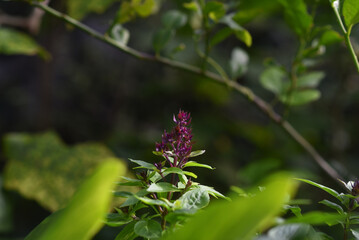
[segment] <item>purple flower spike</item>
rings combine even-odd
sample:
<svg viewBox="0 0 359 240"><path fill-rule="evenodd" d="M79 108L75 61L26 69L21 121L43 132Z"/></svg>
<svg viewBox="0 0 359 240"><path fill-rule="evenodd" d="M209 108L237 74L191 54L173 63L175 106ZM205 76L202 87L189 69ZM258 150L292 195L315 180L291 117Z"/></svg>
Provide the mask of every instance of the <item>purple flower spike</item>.
<svg viewBox="0 0 359 240"><path fill-rule="evenodd" d="M162 137L161 143L156 143L156 151L161 152L166 159L169 163L171 167L177 167L182 168L184 164L188 161L188 158L192 150L192 130L190 126L191 120L190 114L181 110L180 110L176 118L175 114L173 117L173 121L177 124L176 125L169 134L164 130Z"/></svg>

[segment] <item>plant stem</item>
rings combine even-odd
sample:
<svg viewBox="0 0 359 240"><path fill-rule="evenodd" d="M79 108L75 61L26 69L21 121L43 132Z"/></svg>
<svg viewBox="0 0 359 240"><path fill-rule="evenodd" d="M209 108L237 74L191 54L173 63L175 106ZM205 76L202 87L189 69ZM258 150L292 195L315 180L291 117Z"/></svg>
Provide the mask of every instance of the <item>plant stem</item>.
<svg viewBox="0 0 359 240"><path fill-rule="evenodd" d="M359 72L359 62L352 45L350 39L350 35L352 26L350 26L348 30L346 29L344 24L342 20L336 4L339 4L339 1L335 1L331 4L335 14L337 20L343 33L345 37L345 41L346 45L349 49L351 56L358 72Z"/></svg>
<svg viewBox="0 0 359 240"><path fill-rule="evenodd" d="M66 22L83 31L91 36L104 42L116 48L121 51L138 59L161 63L176 69L182 70L202 76L206 77L214 81L218 82L236 90L245 97L272 120L284 129L297 143L303 147L306 152L308 152L318 165L332 178L337 181L341 178L334 168L331 167L320 155L309 142L305 139L286 121L278 114L274 111L270 105L258 96L254 94L252 90L240 84L235 81L231 81L219 75L209 71L203 71L199 68L185 63L158 56L154 56L135 50L116 41L105 35L103 35L93 29L70 17L42 3L34 2L33 5L43 10L51 15L61 19Z"/></svg>

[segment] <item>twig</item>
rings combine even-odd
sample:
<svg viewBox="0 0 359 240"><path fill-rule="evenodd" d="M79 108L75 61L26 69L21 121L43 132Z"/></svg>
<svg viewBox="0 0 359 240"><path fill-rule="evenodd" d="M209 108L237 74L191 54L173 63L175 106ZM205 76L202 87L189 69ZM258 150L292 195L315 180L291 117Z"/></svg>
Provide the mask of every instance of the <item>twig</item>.
<svg viewBox="0 0 359 240"><path fill-rule="evenodd" d="M204 76L212 80L216 81L234 89L243 95L259 109L263 112L272 120L284 129L298 144L302 146L322 169L332 178L336 181L341 178L335 169L329 165L326 161L314 148L309 142L305 139L286 121L278 114L274 111L270 105L258 96L253 93L250 89L234 81L230 81L215 73L208 71L203 71L200 68L192 66L188 64L176 61L166 58L158 56L154 56L135 50L116 41L105 35L103 35L93 29L74 19L48 6L38 3L33 3L33 5L42 9L46 12L61 19L79 29L85 32L91 36L100 40L116 48L121 51L139 59L144 60L162 63L176 69L184 70L201 76Z"/></svg>

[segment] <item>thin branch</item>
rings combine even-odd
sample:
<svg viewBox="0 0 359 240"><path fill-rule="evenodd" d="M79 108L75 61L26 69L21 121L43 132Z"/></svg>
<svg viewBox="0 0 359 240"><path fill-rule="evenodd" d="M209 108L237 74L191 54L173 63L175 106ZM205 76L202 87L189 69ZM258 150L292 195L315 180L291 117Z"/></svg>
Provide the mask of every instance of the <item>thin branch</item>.
<svg viewBox="0 0 359 240"><path fill-rule="evenodd" d="M215 73L207 71L203 71L200 68L192 66L188 64L176 61L166 58L158 56L154 56L135 50L116 41L105 35L103 35L78 21L48 6L38 3L33 3L33 5L42 9L49 14L59 18L94 37L116 48L121 51L139 59L144 60L158 62L176 69L183 70L205 77L223 84L234 89L243 95L259 109L263 112L272 120L284 129L298 144L302 146L321 168L332 178L336 181L341 178L335 169L328 164L307 140L302 137L293 127L278 114L274 111L270 105L258 96L254 94L252 90L234 81L231 81Z"/></svg>
<svg viewBox="0 0 359 240"><path fill-rule="evenodd" d="M350 35L352 26L349 27L349 29L346 29L339 12L338 10L339 8L339 2L338 0L331 2L331 5L334 11L336 18L343 33L345 37L345 43L349 50L354 63L357 70L359 73L359 62L358 57L357 57L353 47L350 40Z"/></svg>

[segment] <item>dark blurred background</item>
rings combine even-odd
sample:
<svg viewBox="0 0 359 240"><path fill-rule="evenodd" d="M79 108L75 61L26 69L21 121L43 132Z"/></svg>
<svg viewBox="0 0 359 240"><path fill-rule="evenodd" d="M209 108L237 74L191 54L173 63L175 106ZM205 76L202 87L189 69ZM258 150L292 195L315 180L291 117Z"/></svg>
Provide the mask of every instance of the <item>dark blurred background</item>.
<svg viewBox="0 0 359 240"><path fill-rule="evenodd" d="M205 149L206 153L196 160L215 166L215 171L198 169L199 181L227 194L231 185L246 188L255 184L272 172L280 170L288 170L333 187L339 188L314 162L308 154L281 129L238 93L209 80L156 63L140 61L117 50L46 14L42 22L41 32L34 37L51 55L51 60L47 61L35 56L12 56L0 55L0 136L13 132L24 132L37 133L51 130L57 133L66 144L71 145L84 142L102 142L122 159L132 158L156 161L157 157L152 154L156 141L160 141L163 130L173 127L172 116L181 109L191 113L195 144L194 149ZM327 74L319 87L323 97L311 104L292 108L288 119L299 132L348 180L358 175L359 107L359 79L344 43L327 47L325 54L318 58L318 63L314 69L323 71ZM259 79L265 58L272 58L285 65L289 65L298 44L297 40L285 23L280 9L274 9L273 13L258 18L245 25L253 37L253 46L248 48L233 37L222 42L210 55L226 69L230 68L228 64L232 48L240 47L248 53L250 59L247 73L236 81L253 89L255 93L269 101L273 99L272 95L260 86ZM0 211L10 211L0 224L0 239L21 239L50 213L34 201L25 199L18 193L4 189L0 197ZM125 25L131 32L129 46L152 54L151 39L161 15L155 15L145 19L138 19ZM189 29L184 28L177 33L173 46L184 41L188 49L178 54L176 58L196 65L200 64L200 59L192 49ZM115 4L102 15L90 14L82 22L104 33L120 4ZM319 3L315 24L337 26L334 16L326 0ZM310 198L317 209L317 202L325 198L326 194L303 185L299 190L296 198ZM1 2L0 8L4 11L25 15L31 10L27 6L10 2ZM99 239L112 239L117 230L107 228L99 234ZM352 40L355 46L359 39L359 29L354 27ZM60 1L54 1L50 4L56 9L63 10L65 5ZM0 181L2 171L8 159L2 153L0 165ZM162 7L169 10L175 6L176 1L165 3Z"/></svg>

